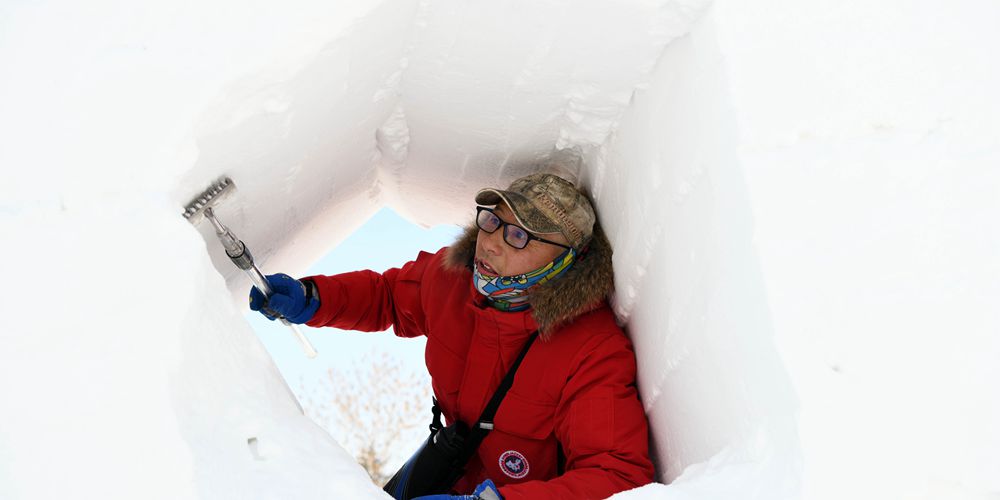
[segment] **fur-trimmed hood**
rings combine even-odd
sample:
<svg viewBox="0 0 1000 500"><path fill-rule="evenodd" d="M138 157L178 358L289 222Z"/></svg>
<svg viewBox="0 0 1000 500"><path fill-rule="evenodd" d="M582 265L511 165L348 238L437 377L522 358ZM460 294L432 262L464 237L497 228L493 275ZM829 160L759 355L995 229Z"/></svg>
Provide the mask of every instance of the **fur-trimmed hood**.
<svg viewBox="0 0 1000 500"><path fill-rule="evenodd" d="M571 268L559 277L534 288L529 297L532 315L539 328L539 333L543 340L548 339L553 331L583 314L599 307L610 295L613 289L612 249L599 223L594 226L592 238L585 251L578 254ZM467 228L454 244L448 248L444 265L447 269L469 271L473 269L478 228L474 225Z"/></svg>

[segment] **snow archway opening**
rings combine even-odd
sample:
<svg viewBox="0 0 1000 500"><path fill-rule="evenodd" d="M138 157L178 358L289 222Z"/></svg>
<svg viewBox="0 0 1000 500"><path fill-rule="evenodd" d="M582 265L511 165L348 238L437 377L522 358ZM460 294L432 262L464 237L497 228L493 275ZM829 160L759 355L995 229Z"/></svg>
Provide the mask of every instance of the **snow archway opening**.
<svg viewBox="0 0 1000 500"><path fill-rule="evenodd" d="M184 185L196 186L215 175L230 174L240 188L239 202L223 211L273 270L299 271L349 234L380 206L388 205L417 224L466 223L473 211L472 194L482 186L501 186L541 163L575 179L590 192L616 252L616 311L637 345L641 392L653 427L653 449L662 482L674 480L690 465L712 461L755 468L755 474L793 483L798 456L791 386L772 341L763 285L752 243L750 208L736 149L736 121L711 17L703 17L705 5L627 4L612 12L598 5L539 4L490 9L471 4L418 3L377 6L354 22L343 37L320 47L294 72L272 80L255 75L233 85L213 110L199 138L199 158ZM247 284L218 251L212 258L239 301Z"/></svg>

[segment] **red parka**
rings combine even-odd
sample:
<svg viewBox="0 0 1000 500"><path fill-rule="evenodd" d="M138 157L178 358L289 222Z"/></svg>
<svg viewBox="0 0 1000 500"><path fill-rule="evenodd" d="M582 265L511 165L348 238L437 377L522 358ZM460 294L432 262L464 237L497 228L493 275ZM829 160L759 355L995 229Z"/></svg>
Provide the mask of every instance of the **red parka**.
<svg viewBox="0 0 1000 500"><path fill-rule="evenodd" d="M493 479L506 500L554 498L565 499L599 499L652 482L653 468L648 457L648 425L635 387L636 369L632 345L616 323L605 298L611 287L611 249L598 227L589 251L564 275L533 290L531 311L504 312L491 308L473 286L471 268L477 231L470 229L457 243L434 254L421 252L414 261L380 274L372 271L309 277L317 286L322 306L307 325L366 331L381 331L393 326L396 335L403 337L427 336L425 359L435 393L447 422L474 423L532 332L540 330L540 338L530 349L495 417L495 426L469 462L466 474L455 487L457 493L470 493L483 479Z"/></svg>

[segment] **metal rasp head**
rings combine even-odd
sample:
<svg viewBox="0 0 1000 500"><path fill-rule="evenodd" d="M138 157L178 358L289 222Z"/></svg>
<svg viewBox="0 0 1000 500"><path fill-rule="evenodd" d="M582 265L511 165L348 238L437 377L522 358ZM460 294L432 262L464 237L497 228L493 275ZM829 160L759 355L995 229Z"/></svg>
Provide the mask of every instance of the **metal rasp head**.
<svg viewBox="0 0 1000 500"><path fill-rule="evenodd" d="M188 204L185 207L183 216L193 224L198 224L204 217L206 208L215 206L235 190L235 185L229 177L223 177L201 193Z"/></svg>

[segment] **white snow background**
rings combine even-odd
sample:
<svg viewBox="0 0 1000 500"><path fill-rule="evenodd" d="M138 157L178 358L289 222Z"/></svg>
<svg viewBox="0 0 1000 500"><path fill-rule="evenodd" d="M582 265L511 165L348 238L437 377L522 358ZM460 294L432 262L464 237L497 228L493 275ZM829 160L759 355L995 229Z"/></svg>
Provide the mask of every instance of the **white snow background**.
<svg viewBox="0 0 1000 500"><path fill-rule="evenodd" d="M384 0L257 2L11 1L0 4L0 271L0 499L102 498L384 498L334 440L305 418L242 315L248 283L224 257L206 223L195 229L179 215L183 204L223 174L239 187L218 214L250 246L263 267L298 274L386 204L421 226L469 221L474 191L486 185L501 186L525 172L517 166L567 148L583 154L586 165L569 170L592 195L615 249L616 309L634 341L660 482L616 498L723 499L1000 499L1000 345L1000 235L999 71L1000 5L992 1L647 0L595 1Z"/></svg>

